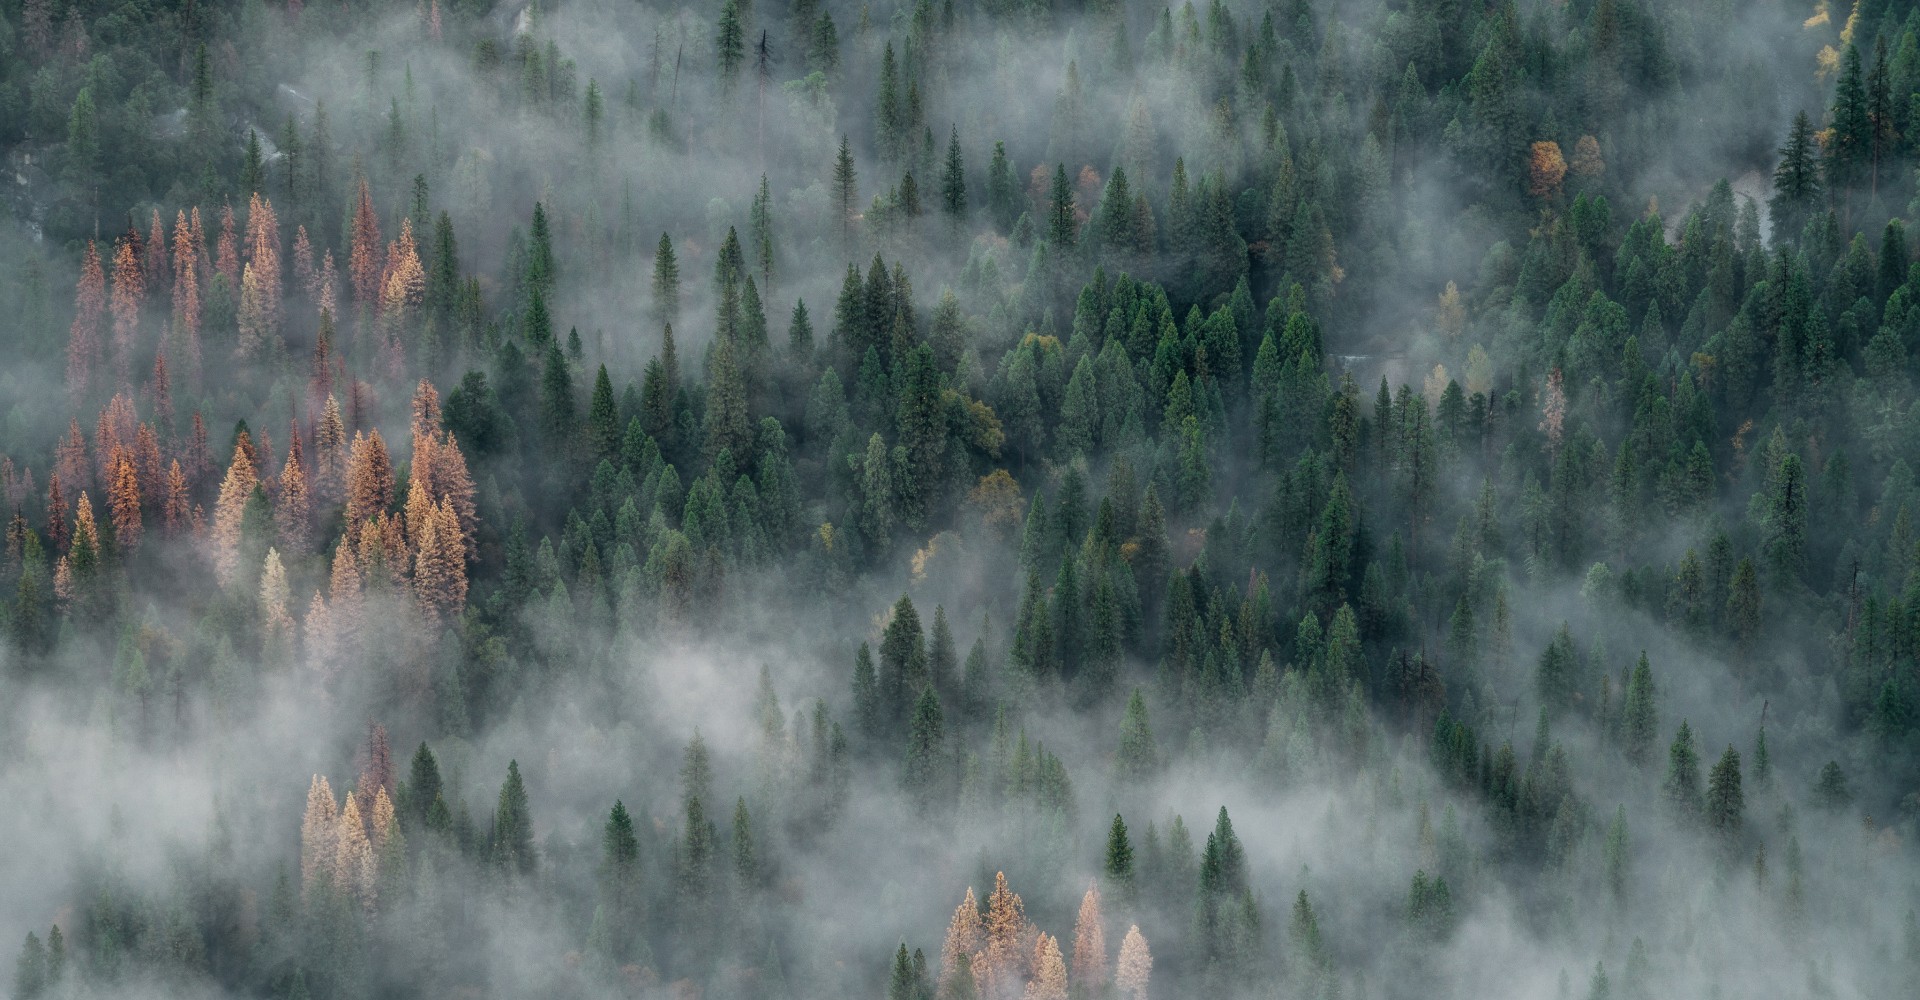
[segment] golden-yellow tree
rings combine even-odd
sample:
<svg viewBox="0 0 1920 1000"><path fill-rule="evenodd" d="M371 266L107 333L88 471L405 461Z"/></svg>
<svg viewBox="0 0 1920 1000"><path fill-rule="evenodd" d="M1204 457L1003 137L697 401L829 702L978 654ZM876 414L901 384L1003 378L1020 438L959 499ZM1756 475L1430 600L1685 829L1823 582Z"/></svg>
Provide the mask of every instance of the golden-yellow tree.
<svg viewBox="0 0 1920 1000"><path fill-rule="evenodd" d="M186 479L178 459L174 459L167 472L162 514L162 528L169 537L176 536L190 525L190 501Z"/></svg>
<svg viewBox="0 0 1920 1000"><path fill-rule="evenodd" d="M138 475L131 457L125 447L115 449L109 481L108 498L109 512L114 531L115 546L122 551L130 553L139 547L142 535L141 492Z"/></svg>
<svg viewBox="0 0 1920 1000"><path fill-rule="evenodd" d="M237 443L216 501L213 522L213 556L216 579L224 587L232 582L239 568L240 545L245 508L258 484L257 474L244 443Z"/></svg>
<svg viewBox="0 0 1920 1000"><path fill-rule="evenodd" d="M1033 977L1026 987L1023 1000L1068 1000L1068 976L1057 939L1043 933L1038 936L1033 955Z"/></svg>
<svg viewBox="0 0 1920 1000"><path fill-rule="evenodd" d="M284 568L278 550L270 547L263 561L258 599L259 620L267 649L284 654L290 647L296 626L289 612L289 588Z"/></svg>

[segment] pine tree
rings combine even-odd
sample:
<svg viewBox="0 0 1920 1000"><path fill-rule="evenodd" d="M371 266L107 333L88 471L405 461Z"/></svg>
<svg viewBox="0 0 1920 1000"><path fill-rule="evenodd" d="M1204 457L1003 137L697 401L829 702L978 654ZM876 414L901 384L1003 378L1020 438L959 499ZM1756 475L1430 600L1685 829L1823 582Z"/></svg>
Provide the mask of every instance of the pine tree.
<svg viewBox="0 0 1920 1000"><path fill-rule="evenodd" d="M1776 233L1781 240L1796 240L1822 195L1814 127L1806 112L1802 110L1797 112L1784 145L1779 151L1781 159L1773 174L1774 193L1768 204Z"/></svg>
<svg viewBox="0 0 1920 1000"><path fill-rule="evenodd" d="M1072 949L1071 982L1084 996L1099 996L1104 993L1107 976L1107 956L1098 885L1091 883L1083 897L1076 919Z"/></svg>
<svg viewBox="0 0 1920 1000"><path fill-rule="evenodd" d="M1623 753L1635 766L1643 766L1648 762L1658 730L1654 685L1646 654L1643 650L1625 690L1621 722L1621 737Z"/></svg>
<svg viewBox="0 0 1920 1000"><path fill-rule="evenodd" d="M941 802L946 793L947 777L949 771L944 722L939 700L931 686L924 688L913 710L907 744L904 783L918 806L924 811Z"/></svg>
<svg viewBox="0 0 1920 1000"><path fill-rule="evenodd" d="M830 187L834 201L835 216L839 221L842 246L850 252L852 247L854 221L858 211L858 199L857 176L847 136L843 135L832 173Z"/></svg>
<svg viewBox="0 0 1920 1000"><path fill-rule="evenodd" d="M1158 752L1148 719L1148 712L1142 693L1136 688L1130 696L1123 721L1119 751L1115 759L1116 775L1123 780L1135 782L1143 781L1157 771L1159 765Z"/></svg>
<svg viewBox="0 0 1920 1000"><path fill-rule="evenodd" d="M1730 744L1710 772L1705 803L1706 817L1709 827L1729 844L1737 842L1740 836L1744 809L1744 798L1741 781L1741 764L1739 755Z"/></svg>
<svg viewBox="0 0 1920 1000"><path fill-rule="evenodd" d="M1667 773L1662 784L1662 794L1665 801L1682 815L1689 818L1697 816L1702 806L1700 784L1699 759L1689 723L1684 719L1669 750Z"/></svg>
<svg viewBox="0 0 1920 1000"><path fill-rule="evenodd" d="M723 89L730 91L737 83L739 73L745 59L745 46L742 14L737 0L725 0L716 30L715 51Z"/></svg>
<svg viewBox="0 0 1920 1000"><path fill-rule="evenodd" d="M1146 941L1137 925L1131 925L1123 940L1118 957L1114 979L1114 986L1122 1000L1148 1000L1153 961Z"/></svg>
<svg viewBox="0 0 1920 1000"><path fill-rule="evenodd" d="M968 204L964 162L958 137L956 125L951 128L941 179L941 210L957 224L963 221L967 211Z"/></svg>
<svg viewBox="0 0 1920 1000"><path fill-rule="evenodd" d="M676 254L670 237L666 232L662 232L654 257L652 280L654 324L664 327L669 327L680 319L680 277Z"/></svg>
<svg viewBox="0 0 1920 1000"><path fill-rule="evenodd" d="M242 524L247 504L259 483L253 465L242 445L236 444L233 457L219 491L212 528L216 577L223 586L232 584L240 565Z"/></svg>
<svg viewBox="0 0 1920 1000"><path fill-rule="evenodd" d="M534 849L532 824L527 795L516 760L510 761L507 776L501 788L493 823L492 840L492 859L501 870L508 873L531 874L537 865L537 856Z"/></svg>

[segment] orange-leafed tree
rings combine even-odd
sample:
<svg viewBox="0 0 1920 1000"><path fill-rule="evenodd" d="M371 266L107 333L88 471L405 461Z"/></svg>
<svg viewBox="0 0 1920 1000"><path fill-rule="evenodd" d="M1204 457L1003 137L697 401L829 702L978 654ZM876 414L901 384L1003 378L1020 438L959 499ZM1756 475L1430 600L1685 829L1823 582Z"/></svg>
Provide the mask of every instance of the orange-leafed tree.
<svg viewBox="0 0 1920 1000"><path fill-rule="evenodd" d="M141 542L142 530L141 508L142 493L134 460L125 447L118 447L114 450L108 482L108 505L116 547L124 552L136 551Z"/></svg>
<svg viewBox="0 0 1920 1000"><path fill-rule="evenodd" d="M1098 885L1090 884L1083 898L1075 923L1072 958L1072 979L1078 989L1086 996L1099 996L1103 992L1106 978L1107 954Z"/></svg>
<svg viewBox="0 0 1920 1000"><path fill-rule="evenodd" d="M170 537L177 536L190 525L191 507L186 477L179 460L174 458L166 474L165 497L162 507L162 530Z"/></svg>
<svg viewBox="0 0 1920 1000"><path fill-rule="evenodd" d="M115 252L111 297L114 335L114 365L116 378L122 386L130 382L132 354L138 337L140 313L144 301L146 278L132 237L119 242Z"/></svg>
<svg viewBox="0 0 1920 1000"><path fill-rule="evenodd" d="M118 449L131 447L135 442L139 420L130 396L125 393L117 393L98 416L93 447L95 458L99 464L98 473L102 482L107 482L114 453Z"/></svg>
<svg viewBox="0 0 1920 1000"><path fill-rule="evenodd" d="M415 594L429 627L456 619L464 606L468 586L465 567L465 555L456 518L449 505L443 503L431 508L418 535L413 580Z"/></svg>
<svg viewBox="0 0 1920 1000"><path fill-rule="evenodd" d="M302 463L296 434L279 476L279 490L274 510L276 534L281 545L294 555L306 552L310 543L311 519L311 500L306 472Z"/></svg>
<svg viewBox="0 0 1920 1000"><path fill-rule="evenodd" d="M346 522L351 529L387 510L394 501L395 481L390 458L384 441L377 429L369 433L356 432L348 457L345 488Z"/></svg>
<svg viewBox="0 0 1920 1000"><path fill-rule="evenodd" d="M1536 198L1550 200L1557 195L1567 172L1567 165L1558 142L1549 140L1535 142L1531 144L1529 179L1529 192Z"/></svg>
<svg viewBox="0 0 1920 1000"><path fill-rule="evenodd" d="M89 389L100 364L102 347L102 327L106 306L105 282L101 261L94 242L89 240L83 253L82 265L75 296L75 317L70 327L67 355L66 377L70 401L76 406Z"/></svg>
<svg viewBox="0 0 1920 1000"><path fill-rule="evenodd" d="M1024 913L1024 905L1019 895L1011 891L1003 871L996 874L994 891L989 896L985 927L985 948L973 965L984 996L1011 1000L1021 995L1024 976L1032 954L1030 946L1031 926Z"/></svg>
<svg viewBox="0 0 1920 1000"><path fill-rule="evenodd" d="M183 211L177 216L173 236L173 273L171 338L174 352L186 366L189 377L197 380L200 359L198 341L200 310L198 267L198 254L192 230Z"/></svg>
<svg viewBox="0 0 1920 1000"><path fill-rule="evenodd" d="M985 935L978 904L974 891L969 887L961 904L957 906L952 918L942 947L939 983L943 995L949 990L963 959L970 961L972 956L984 947Z"/></svg>
<svg viewBox="0 0 1920 1000"><path fill-rule="evenodd" d="M239 569L241 538L245 507L258 484L257 474L243 444L237 443L218 495L213 516L213 559L216 578L223 587L232 583Z"/></svg>
<svg viewBox="0 0 1920 1000"><path fill-rule="evenodd" d="M165 480L164 467L157 434L152 425L143 422L136 433L133 454L143 504L154 505L163 495Z"/></svg>

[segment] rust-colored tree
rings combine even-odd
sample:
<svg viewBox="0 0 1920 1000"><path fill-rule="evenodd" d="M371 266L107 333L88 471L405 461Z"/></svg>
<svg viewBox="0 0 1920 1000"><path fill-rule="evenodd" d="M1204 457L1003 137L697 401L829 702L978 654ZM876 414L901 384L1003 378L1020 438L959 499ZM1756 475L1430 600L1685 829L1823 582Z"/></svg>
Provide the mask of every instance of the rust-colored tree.
<svg viewBox="0 0 1920 1000"><path fill-rule="evenodd" d="M949 990L964 957L970 962L973 955L984 947L985 933L974 891L969 887L961 904L957 906L950 923L942 948L939 984L942 996Z"/></svg>
<svg viewBox="0 0 1920 1000"><path fill-rule="evenodd" d="M311 499L306 475L297 446L299 439L297 435L292 439L295 447L291 448L279 476L279 490L274 510L276 534L280 544L296 556L307 551L310 542L311 520Z"/></svg>
<svg viewBox="0 0 1920 1000"><path fill-rule="evenodd" d="M377 429L369 433L356 432L349 454L345 488L346 522L350 528L384 512L393 503L395 486L394 474L387 448Z"/></svg>
<svg viewBox="0 0 1920 1000"><path fill-rule="evenodd" d="M138 337L140 316L145 294L146 277L140 263L134 238L120 240L115 252L111 297L114 335L113 342L113 359L117 383L122 386L130 385L132 357Z"/></svg>
<svg viewBox="0 0 1920 1000"><path fill-rule="evenodd" d="M1530 148L1529 193L1542 200L1550 200L1557 196L1567 171L1567 166L1560 147L1556 141L1535 141Z"/></svg>
<svg viewBox="0 0 1920 1000"><path fill-rule="evenodd" d="M465 567L465 552L460 538L457 518L449 506L443 502L430 510L418 538L413 583L415 594L427 624L431 627L456 619L464 606L468 586Z"/></svg>
<svg viewBox="0 0 1920 1000"><path fill-rule="evenodd" d="M116 548L129 553L138 549L142 534L141 504L142 496L137 470L132 456L125 447L117 447L113 453L108 481L108 504Z"/></svg>
<svg viewBox="0 0 1920 1000"><path fill-rule="evenodd" d="M186 477L179 461L175 459L171 463L166 475L165 498L162 507L162 529L170 537L176 537L190 525L190 501Z"/></svg>

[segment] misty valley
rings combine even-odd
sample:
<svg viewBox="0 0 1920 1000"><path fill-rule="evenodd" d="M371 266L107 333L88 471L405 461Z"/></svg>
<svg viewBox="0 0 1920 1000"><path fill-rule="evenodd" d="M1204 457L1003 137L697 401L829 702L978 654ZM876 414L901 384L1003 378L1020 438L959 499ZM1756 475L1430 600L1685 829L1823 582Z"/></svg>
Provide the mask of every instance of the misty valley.
<svg viewBox="0 0 1920 1000"><path fill-rule="evenodd" d="M1920 0L223 0L0 0L0 879L0 991L18 1000L480 1000L1430 1000L1909 1000L1920 979Z"/></svg>

